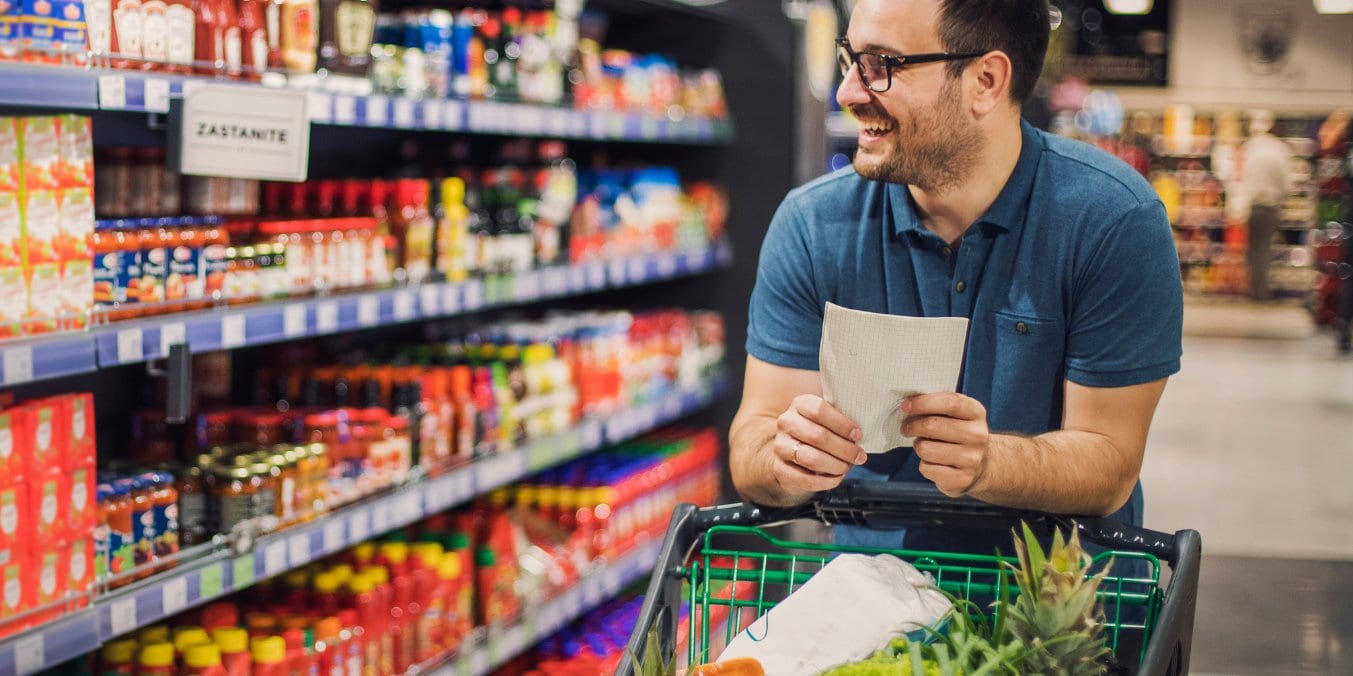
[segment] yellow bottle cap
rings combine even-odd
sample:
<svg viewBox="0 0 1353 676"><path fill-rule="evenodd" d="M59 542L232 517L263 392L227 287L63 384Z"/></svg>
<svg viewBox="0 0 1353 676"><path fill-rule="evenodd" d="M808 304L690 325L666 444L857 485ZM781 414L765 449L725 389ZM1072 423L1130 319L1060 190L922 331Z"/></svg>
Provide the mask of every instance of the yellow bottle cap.
<svg viewBox="0 0 1353 676"><path fill-rule="evenodd" d="M314 590L319 593L325 594L334 593L340 588L341 584L339 577L331 572L326 572L315 576L313 580Z"/></svg>
<svg viewBox="0 0 1353 676"><path fill-rule="evenodd" d="M283 578L286 585L292 588L304 588L309 586L310 578L309 574L304 569L288 572Z"/></svg>
<svg viewBox="0 0 1353 676"><path fill-rule="evenodd" d="M244 653L248 651L249 636L246 629L235 627L222 627L212 631L214 641L223 653L230 654Z"/></svg>
<svg viewBox="0 0 1353 676"><path fill-rule="evenodd" d="M462 564L460 552L446 552L440 559L437 570L439 578L443 580L454 580L459 578L462 573Z"/></svg>
<svg viewBox="0 0 1353 676"><path fill-rule="evenodd" d="M163 625L157 625L142 629L138 635L138 640L141 645L148 645L156 643L170 642L170 631L168 627Z"/></svg>
<svg viewBox="0 0 1353 676"><path fill-rule="evenodd" d="M144 646L141 650L139 658L139 663L142 667L169 668L174 666L175 653L173 644L166 642L156 642Z"/></svg>
<svg viewBox="0 0 1353 676"><path fill-rule="evenodd" d="M129 663L135 660L138 645L135 639L124 639L105 644L101 652L102 660L107 663Z"/></svg>
<svg viewBox="0 0 1353 676"><path fill-rule="evenodd" d="M571 511L578 509L580 507L579 503L580 491L572 487L557 487L558 505L560 509Z"/></svg>
<svg viewBox="0 0 1353 676"><path fill-rule="evenodd" d="M447 205L460 204L464 203L465 187L464 180L454 177L444 179L441 183L441 196L443 204Z"/></svg>
<svg viewBox="0 0 1353 676"><path fill-rule="evenodd" d="M217 645L210 643L191 646L185 654L184 661L187 666L194 669L203 669L215 666L220 666L222 662L221 651Z"/></svg>
<svg viewBox="0 0 1353 676"><path fill-rule="evenodd" d="M435 570L443 553L443 548L439 543L431 542L419 542L412 545L412 551L413 555L421 567Z"/></svg>
<svg viewBox="0 0 1353 676"><path fill-rule="evenodd" d="M390 575L389 570L382 566L370 566L362 570L362 574L372 580L375 585L380 585L387 584L390 579Z"/></svg>
<svg viewBox="0 0 1353 676"><path fill-rule="evenodd" d="M370 593L375 587L375 583L373 579L366 575L357 575L347 581L347 585L350 592L354 594Z"/></svg>
<svg viewBox="0 0 1353 676"><path fill-rule="evenodd" d="M538 506L542 509L553 509L559 507L559 492L557 488L553 486L541 486L537 492L538 497L537 500Z"/></svg>
<svg viewBox="0 0 1353 676"><path fill-rule="evenodd" d="M285 661L286 651L286 642L282 637L272 636L259 639L253 643L251 653L255 664L278 664Z"/></svg>
<svg viewBox="0 0 1353 676"><path fill-rule="evenodd" d="M329 569L329 574L335 577L340 585L346 583L354 574L354 570L352 566L348 564L337 564Z"/></svg>
<svg viewBox="0 0 1353 676"><path fill-rule="evenodd" d="M399 542L386 542L381 544L379 550L382 557L394 565L401 565L407 561L409 553L409 548L407 543Z"/></svg>
<svg viewBox="0 0 1353 676"><path fill-rule="evenodd" d="M515 489L515 504L520 507L526 507L528 508L536 506L541 490L534 486L520 486Z"/></svg>
<svg viewBox="0 0 1353 676"><path fill-rule="evenodd" d="M175 630L173 644L177 653L184 654L189 647L206 643L210 643L211 639L205 630L200 627L183 627Z"/></svg>

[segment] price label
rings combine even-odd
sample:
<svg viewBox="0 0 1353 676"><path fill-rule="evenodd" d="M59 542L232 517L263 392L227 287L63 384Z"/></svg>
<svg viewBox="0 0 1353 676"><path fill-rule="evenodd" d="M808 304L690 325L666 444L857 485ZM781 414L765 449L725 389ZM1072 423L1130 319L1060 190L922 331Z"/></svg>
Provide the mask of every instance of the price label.
<svg viewBox="0 0 1353 676"><path fill-rule="evenodd" d="M614 259L608 262L607 278L612 286L623 286L626 282L626 273L628 268L624 259Z"/></svg>
<svg viewBox="0 0 1353 676"><path fill-rule="evenodd" d="M602 426L595 421L585 421L580 429L581 447L581 451L588 452L598 449L602 444Z"/></svg>
<svg viewBox="0 0 1353 676"><path fill-rule="evenodd" d="M371 95L366 100L366 126L383 127L388 125L389 105L389 98L379 95Z"/></svg>
<svg viewBox="0 0 1353 676"><path fill-rule="evenodd" d="M653 140L657 138L658 134L658 124L656 119L649 115L644 115L640 121L640 137L646 140Z"/></svg>
<svg viewBox="0 0 1353 676"><path fill-rule="evenodd" d="M536 274L528 272L516 277L514 281L514 295L517 301L522 302L530 302L536 300L539 296L540 292L539 283L539 278Z"/></svg>
<svg viewBox="0 0 1353 676"><path fill-rule="evenodd" d="M570 293L580 292L586 290L588 284L586 267L578 266L570 266L566 271L568 289Z"/></svg>
<svg viewBox="0 0 1353 676"><path fill-rule="evenodd" d="M395 294L393 302L393 316L396 322L405 322L410 321L416 317L416 297L412 291L402 291Z"/></svg>
<svg viewBox="0 0 1353 676"><path fill-rule="evenodd" d="M140 328L120 330L117 335L117 357L119 363L132 363L143 361L145 357L143 349L143 334Z"/></svg>
<svg viewBox="0 0 1353 676"><path fill-rule="evenodd" d="M99 108L107 110L123 110L127 108L126 97L126 81L123 75L101 75L98 79L98 88Z"/></svg>
<svg viewBox="0 0 1353 676"><path fill-rule="evenodd" d="M682 255L685 266L688 270L693 272L702 270L705 266L705 252L688 252Z"/></svg>
<svg viewBox="0 0 1353 676"><path fill-rule="evenodd" d="M552 267L544 270L541 274L541 296L550 297L554 297L567 294L568 278L565 270L557 267Z"/></svg>
<svg viewBox="0 0 1353 676"><path fill-rule="evenodd" d="M322 123L332 122L333 108L332 96L324 92L312 91L307 93L307 106L308 116L311 121Z"/></svg>
<svg viewBox="0 0 1353 676"><path fill-rule="evenodd" d="M674 254L668 253L663 253L658 256L656 260L656 266L658 275L665 278L669 278L675 276L677 272L677 260Z"/></svg>
<svg viewBox="0 0 1353 676"><path fill-rule="evenodd" d="M331 553L344 547L346 543L344 523L340 520L331 520L325 524L323 531L323 545L325 553Z"/></svg>
<svg viewBox="0 0 1353 676"><path fill-rule="evenodd" d="M186 333L184 324L175 322L163 325L160 328L159 355L164 356L168 355L173 345L186 343Z"/></svg>
<svg viewBox="0 0 1353 676"><path fill-rule="evenodd" d="M345 125L355 125L357 118L357 107L355 97L344 95L337 95L334 100L334 120L336 124Z"/></svg>
<svg viewBox="0 0 1353 676"><path fill-rule="evenodd" d="M482 491L499 487L517 479L525 473L525 458L523 454L517 453L510 453L482 461L479 465L479 475L478 488Z"/></svg>
<svg viewBox="0 0 1353 676"><path fill-rule="evenodd" d="M528 471L533 473L547 468L559 459L558 448L549 438L537 441L527 448L527 461Z"/></svg>
<svg viewBox="0 0 1353 676"><path fill-rule="evenodd" d="M110 624L112 635L117 636L136 630L138 626L136 601L134 597L126 597L112 603L110 609Z"/></svg>
<svg viewBox="0 0 1353 676"><path fill-rule="evenodd" d="M608 129L608 135L613 138L625 138L629 136L626 132L626 126L627 120L625 114L613 112L607 115Z"/></svg>
<svg viewBox="0 0 1353 676"><path fill-rule="evenodd" d="M290 304L283 307L283 332L285 337L290 338L295 338L305 335L307 328L307 316L306 307L301 304Z"/></svg>
<svg viewBox="0 0 1353 676"><path fill-rule="evenodd" d="M445 285L442 291L442 313L449 315L453 315L459 313L461 309L462 292L464 285Z"/></svg>
<svg viewBox="0 0 1353 676"><path fill-rule="evenodd" d="M316 305L316 325L318 333L333 333L337 331L339 326L339 309L336 301L325 301Z"/></svg>
<svg viewBox="0 0 1353 676"><path fill-rule="evenodd" d="M590 264L587 269L587 284L589 289L600 289L605 287L607 282L607 271L605 266L599 262Z"/></svg>
<svg viewBox="0 0 1353 676"><path fill-rule="evenodd" d="M147 78L144 82L144 104L146 112L168 113L170 108L170 84L167 80L156 78Z"/></svg>
<svg viewBox="0 0 1353 676"><path fill-rule="evenodd" d="M288 558L292 567L296 567L302 565L310 560L310 538L308 534L298 534L290 537L288 541Z"/></svg>
<svg viewBox="0 0 1353 676"><path fill-rule="evenodd" d="M200 80L184 80L181 85L182 94L186 98L191 94L205 86L207 83Z"/></svg>
<svg viewBox="0 0 1353 676"><path fill-rule="evenodd" d="M376 325L379 321L379 297L371 295L365 295L358 298L358 304L357 321L359 326L368 327Z"/></svg>
<svg viewBox="0 0 1353 676"><path fill-rule="evenodd" d="M640 257L630 258L627 267L627 273L630 284L635 284L642 283L648 279L648 272L645 258Z"/></svg>
<svg viewBox="0 0 1353 676"><path fill-rule="evenodd" d="M428 317L439 315L440 311L441 290L439 286L430 284L419 287L419 307L423 316Z"/></svg>
<svg viewBox="0 0 1353 676"><path fill-rule="evenodd" d="M599 112L593 112L588 117L588 135L594 138L604 138L607 134L607 125L606 114Z"/></svg>
<svg viewBox="0 0 1353 676"><path fill-rule="evenodd" d="M575 137L581 138L588 135L589 125L589 115L580 111L572 111L569 113L570 129L570 134Z"/></svg>
<svg viewBox="0 0 1353 676"><path fill-rule="evenodd" d="M423 517L421 497L417 492L410 491L400 499L400 520L405 523L411 523L418 520Z"/></svg>
<svg viewBox="0 0 1353 676"><path fill-rule="evenodd" d="M464 109L462 103L458 101L448 101L444 103L442 123L445 128L451 130L458 130L463 126L464 114Z"/></svg>
<svg viewBox="0 0 1353 676"><path fill-rule="evenodd" d="M390 530L391 506L390 502L380 502L371 507L371 531L378 535Z"/></svg>
<svg viewBox="0 0 1353 676"><path fill-rule="evenodd" d="M27 382L33 380L33 358L31 346L19 346L4 350L3 357L3 383L12 384Z"/></svg>
<svg viewBox="0 0 1353 676"><path fill-rule="evenodd" d="M268 545L264 551L264 565L265 577L270 577L283 573L287 568L287 544L284 542L275 542Z"/></svg>
<svg viewBox="0 0 1353 676"><path fill-rule="evenodd" d="M162 603L164 616L173 616L187 607L187 579L183 577L176 577L168 580L162 585Z"/></svg>
<svg viewBox="0 0 1353 676"><path fill-rule="evenodd" d="M352 514L348 522L349 537L351 542L358 543L367 540L371 534L370 525L370 515L367 510L361 509Z"/></svg>
<svg viewBox="0 0 1353 676"><path fill-rule="evenodd" d="M423 118L423 128L431 130L440 129L442 125L441 119L444 108L439 101L429 101L422 104Z"/></svg>
<svg viewBox="0 0 1353 676"><path fill-rule="evenodd" d="M471 280L465 284L463 288L464 294L464 306L466 310L472 311L477 310L483 306L484 302L484 289L483 282L479 280Z"/></svg>
<svg viewBox="0 0 1353 676"><path fill-rule="evenodd" d="M224 590L224 572L223 565L218 563L204 567L199 574L199 600L211 599L221 595Z"/></svg>
<svg viewBox="0 0 1353 676"><path fill-rule="evenodd" d="M17 674L25 675L35 673L42 670L47 666L45 662L45 651L44 636L41 632L40 633L17 640L15 644L15 669Z"/></svg>
<svg viewBox="0 0 1353 676"><path fill-rule="evenodd" d="M402 97L394 99L394 126L402 128L409 128L414 125L415 115L415 104L412 100Z"/></svg>
<svg viewBox="0 0 1353 676"><path fill-rule="evenodd" d="M244 346L246 342L246 328L245 317L242 315L230 315L222 318L222 346L226 349L231 349Z"/></svg>
<svg viewBox="0 0 1353 676"><path fill-rule="evenodd" d="M254 584L256 577L256 570L254 556L251 554L248 554L235 558L232 563L232 589L237 590L245 588Z"/></svg>

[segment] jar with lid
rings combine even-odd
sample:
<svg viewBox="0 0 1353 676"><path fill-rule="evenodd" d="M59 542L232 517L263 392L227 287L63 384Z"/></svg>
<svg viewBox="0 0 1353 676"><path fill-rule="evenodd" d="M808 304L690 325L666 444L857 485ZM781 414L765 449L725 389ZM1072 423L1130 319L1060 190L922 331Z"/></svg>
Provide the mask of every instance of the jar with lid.
<svg viewBox="0 0 1353 676"><path fill-rule="evenodd" d="M106 575L117 576L131 569L135 564L133 525L133 503L130 492L130 487L126 482L116 481L111 483L100 485L102 495L106 494L106 499L100 498L101 522L106 522L108 530L106 550ZM114 588L127 584L130 579L123 579L111 584Z"/></svg>
<svg viewBox="0 0 1353 676"><path fill-rule="evenodd" d="M274 513L279 518L279 525L290 524L297 514L297 481L298 477L294 454L290 456L285 452L274 452L267 456L265 461L269 466L276 485Z"/></svg>
<svg viewBox="0 0 1353 676"><path fill-rule="evenodd" d="M153 516L155 527L155 536L152 543L154 550L153 559L158 560L172 559L179 550L179 535L178 493L176 489L174 476L167 472L152 472L144 476L151 486L151 499L153 503ZM157 569L171 568L175 564L171 562Z"/></svg>
<svg viewBox="0 0 1353 676"><path fill-rule="evenodd" d="M154 543L156 539L154 512L154 484L145 475L126 479L131 499L133 555L137 572L132 579L143 579L153 572L149 565L154 559Z"/></svg>
<svg viewBox="0 0 1353 676"><path fill-rule="evenodd" d="M199 274L203 284L203 298L210 304L219 303L223 298L227 268L227 260L226 253L230 243L230 236L220 217L207 217L204 221L199 233L199 239L202 247L200 261L201 269Z"/></svg>
<svg viewBox="0 0 1353 676"><path fill-rule="evenodd" d="M99 221L90 241L94 254L94 298L97 309L109 319L114 321L136 317L139 299L138 287L141 273L141 251L138 233L133 229L129 229L126 220Z"/></svg>
<svg viewBox="0 0 1353 676"><path fill-rule="evenodd" d="M267 456L259 457L255 456L252 463L248 465L250 472L259 481L255 496L253 516L260 519L265 530L270 530L274 527L278 514L281 468L275 466L268 461Z"/></svg>
<svg viewBox="0 0 1353 676"><path fill-rule="evenodd" d="M274 411L264 410L243 412L238 416L235 428L236 437L246 443L266 447L270 447L283 442L287 439L284 427L285 420L283 415Z"/></svg>
<svg viewBox="0 0 1353 676"><path fill-rule="evenodd" d="M353 410L348 413L351 439L351 454L348 458L349 467L346 471L346 475L355 482L357 493L364 495L390 486L389 474L383 461L383 443L379 423L366 414L366 410Z"/></svg>
<svg viewBox="0 0 1353 676"><path fill-rule="evenodd" d="M165 285L168 272L167 262L169 257L169 251L174 239L172 232L173 219L166 218L145 222L139 232L139 242L142 254L141 281L138 286L139 300L147 314L157 314L164 311Z"/></svg>
<svg viewBox="0 0 1353 676"><path fill-rule="evenodd" d="M205 302L205 281L202 276L202 265L203 245L200 238L200 232L193 218L180 218L171 233L171 243L169 253L165 293L167 301L179 303L179 309L200 309L208 306Z"/></svg>
<svg viewBox="0 0 1353 676"><path fill-rule="evenodd" d="M193 427L193 450L197 453L209 452L212 448L228 445L234 439L231 431L234 415L231 411L208 411L196 416Z"/></svg>
<svg viewBox="0 0 1353 676"><path fill-rule="evenodd" d="M312 447L316 444L321 444L327 451L328 464L327 473L328 495L331 507L351 499L353 484L348 451L350 444L350 436L348 427L345 422L341 427L338 415L334 411L308 415L305 419L305 439Z"/></svg>
<svg viewBox="0 0 1353 676"><path fill-rule="evenodd" d="M254 248L250 246L242 247L227 247L225 251L226 263L225 295L228 304L234 305L254 302L258 300L257 267Z"/></svg>
<svg viewBox="0 0 1353 676"><path fill-rule="evenodd" d="M314 485L312 492L315 510L323 510L327 508L331 493L330 489L331 461L328 445L321 443L312 443L303 446L312 461L312 474Z"/></svg>
<svg viewBox="0 0 1353 676"><path fill-rule="evenodd" d="M129 148L115 147L96 150L95 173L95 200L96 212L100 218L109 219L125 218L132 215L131 202L133 198L132 181L134 149Z"/></svg>
<svg viewBox="0 0 1353 676"><path fill-rule="evenodd" d="M264 300L284 298L289 295L290 285L285 266L285 245L265 243L256 246L256 263L259 285L259 296Z"/></svg>
<svg viewBox="0 0 1353 676"><path fill-rule="evenodd" d="M228 533L238 525L248 522L253 516L259 483L247 465L232 464L215 466L212 472L215 478L213 495L217 506L218 525L222 533Z"/></svg>
<svg viewBox="0 0 1353 676"><path fill-rule="evenodd" d="M208 510L208 498L205 477L206 473L201 465L192 465L179 472L176 487L178 498L180 537L183 547L189 547L209 541L212 536L211 519Z"/></svg>

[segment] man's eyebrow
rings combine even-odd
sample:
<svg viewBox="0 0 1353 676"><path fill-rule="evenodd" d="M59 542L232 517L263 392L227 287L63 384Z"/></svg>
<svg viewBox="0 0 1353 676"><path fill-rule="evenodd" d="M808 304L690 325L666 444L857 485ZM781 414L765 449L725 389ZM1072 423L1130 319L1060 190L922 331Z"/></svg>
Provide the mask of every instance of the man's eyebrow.
<svg viewBox="0 0 1353 676"><path fill-rule="evenodd" d="M858 52L884 53L897 55L903 53L903 51L893 47L871 43L867 43L858 47L853 44L847 39L848 44L851 44L851 48Z"/></svg>

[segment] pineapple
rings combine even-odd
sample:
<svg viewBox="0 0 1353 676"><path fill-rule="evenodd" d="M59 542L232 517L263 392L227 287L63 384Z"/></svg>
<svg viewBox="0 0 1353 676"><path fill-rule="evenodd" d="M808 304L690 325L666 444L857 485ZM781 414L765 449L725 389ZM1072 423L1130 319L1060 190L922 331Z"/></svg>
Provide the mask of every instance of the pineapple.
<svg viewBox="0 0 1353 676"><path fill-rule="evenodd" d="M1081 548L1077 534L1073 531L1068 542L1057 530L1050 550L1046 554L1025 523L1023 543L1016 536L1015 543L1019 564L1008 565L1021 592L1012 604L1006 603L1006 628L1027 650L1022 667L1024 673L1075 676L1103 673L1104 667L1100 662L1110 651L1105 642L1103 613L1095 594L1108 569L1087 578L1086 573L1092 558Z"/></svg>

